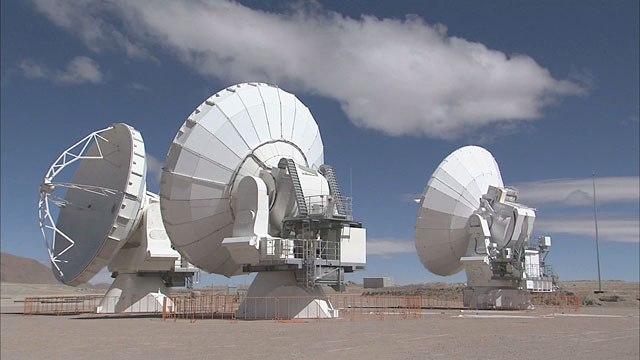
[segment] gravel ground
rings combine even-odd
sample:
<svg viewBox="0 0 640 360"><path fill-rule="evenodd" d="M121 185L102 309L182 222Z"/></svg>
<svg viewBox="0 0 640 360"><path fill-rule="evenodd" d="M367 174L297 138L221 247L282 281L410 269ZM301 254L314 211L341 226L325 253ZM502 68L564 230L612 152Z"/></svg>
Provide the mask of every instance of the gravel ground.
<svg viewBox="0 0 640 360"><path fill-rule="evenodd" d="M421 319L314 320L295 322L257 321L200 320L193 323L187 320L166 321L156 318L82 319L75 316L26 316L15 314L1 314L1 348L0 357L4 360L17 359L112 359L205 358L228 359L234 358L251 359L327 358L372 359L444 359L455 358L478 359L557 359L561 358L598 359L608 358L623 359L639 359L639 312L637 308L618 308L584 308L578 313L556 314L539 310L526 312L464 311L424 311Z"/></svg>
<svg viewBox="0 0 640 360"><path fill-rule="evenodd" d="M606 294L592 294L597 282L563 282L563 291L577 295L586 300L594 300L592 306L583 306L578 313L553 313L552 309L516 312L502 311L446 311L424 310L421 319L312 320L299 322L200 320L192 323L187 320L165 321L155 318L83 319L79 316L24 316L7 312L21 312L23 296L64 294L84 295L101 291L93 288L71 288L60 285L46 285L2 284L2 314L0 318L0 359L114 359L180 358L253 359L325 358L374 359L447 359L454 358L477 359L554 359L565 358L594 359L639 359L640 328L638 283L606 282ZM430 294L455 295L455 285L423 284L385 289L394 292L423 292ZM361 285L352 284L350 293L362 292ZM615 301L607 301L605 297L620 297Z"/></svg>

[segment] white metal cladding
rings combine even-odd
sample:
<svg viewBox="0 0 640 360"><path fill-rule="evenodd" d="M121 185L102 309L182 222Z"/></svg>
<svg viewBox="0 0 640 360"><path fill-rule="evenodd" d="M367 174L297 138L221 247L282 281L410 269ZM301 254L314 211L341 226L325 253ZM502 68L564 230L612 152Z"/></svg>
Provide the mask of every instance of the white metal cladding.
<svg viewBox="0 0 640 360"><path fill-rule="evenodd" d="M296 163L316 169L323 164L323 145L317 124L306 106L293 95L271 85L259 83L244 83L229 87L213 95L199 106L187 119L179 130L169 150L163 170L160 193L163 220L173 246L189 261L205 271L230 276L236 274L241 270L221 243L224 238L232 236L234 217L230 199L240 180L246 175L258 176L262 166L276 167L282 157L292 158Z"/></svg>
<svg viewBox="0 0 640 360"><path fill-rule="evenodd" d="M445 276L455 274L463 268L460 259L466 253L469 236L467 229L467 222L469 218L480 206L480 198L487 192L489 185L504 187L499 168L491 153L481 147L473 146L466 146L455 151L445 158L433 173L424 191L420 202L416 224L416 246L419 257L426 268L436 274Z"/></svg>
<svg viewBox="0 0 640 360"><path fill-rule="evenodd" d="M126 124L118 123L106 129L94 132L65 151L51 167L46 176L40 193L39 212L40 227L47 246L55 275L59 281L69 285L78 285L88 281L105 266L128 239L139 219L146 189L146 159L143 139L139 132ZM63 169L80 160L71 183L58 183L55 178ZM56 187L67 189L64 200L60 201L53 192ZM51 207L61 206L56 219Z"/></svg>

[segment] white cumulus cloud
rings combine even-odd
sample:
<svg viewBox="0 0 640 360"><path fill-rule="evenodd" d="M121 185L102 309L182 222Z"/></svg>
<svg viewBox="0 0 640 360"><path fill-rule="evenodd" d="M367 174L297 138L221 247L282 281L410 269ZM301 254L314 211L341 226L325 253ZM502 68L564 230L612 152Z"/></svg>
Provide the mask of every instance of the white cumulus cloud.
<svg viewBox="0 0 640 360"><path fill-rule="evenodd" d="M22 72L25 77L33 79L40 79L45 78L49 76L49 70L45 66L34 61L30 59L22 60L18 66Z"/></svg>
<svg viewBox="0 0 640 360"><path fill-rule="evenodd" d="M443 138L451 138L474 132L490 125L512 126L519 121L537 119L547 104L565 96L585 94L585 88L570 81L557 79L528 55L507 54L447 33L446 27L440 24L429 24L415 15L400 19L365 16L355 19L321 9L293 9L286 13L265 12L223 0L204 1L154 0L145 1L49 0L34 0L37 9L54 23L79 36L92 51L100 51L105 48L118 48L131 57L151 57L147 49L162 49L203 75L229 82L260 81L275 83L291 91L322 96L336 100L352 122L359 126L378 130L391 135L409 134Z"/></svg>
<svg viewBox="0 0 640 360"><path fill-rule="evenodd" d="M99 68L99 65L89 58L84 56L80 56L75 58L68 64L66 69L55 73L54 76L54 80L61 83L75 84L84 83L98 83L103 81L103 75Z"/></svg>
<svg viewBox="0 0 640 360"><path fill-rule="evenodd" d="M137 82L133 82L130 84L130 88L135 90L142 91L149 91L150 89L149 87Z"/></svg>
<svg viewBox="0 0 640 360"><path fill-rule="evenodd" d="M635 243L640 242L640 219L621 216L609 218L604 217L598 219L598 234L600 240L616 242L630 242ZM537 219L535 223L536 232L541 232L565 234L577 235L595 238L595 225L594 218L585 217L577 218L560 217L555 219Z"/></svg>
<svg viewBox="0 0 640 360"><path fill-rule="evenodd" d="M147 153L146 156L147 172L149 176L157 182L160 182L162 171L163 163L157 159L153 156Z"/></svg>
<svg viewBox="0 0 640 360"><path fill-rule="evenodd" d="M515 184L519 191L518 201L525 204L534 205L553 203L564 205L593 205L593 178L583 178L581 179L554 179ZM607 203L637 202L640 198L640 177L608 177L596 178L596 196L598 204Z"/></svg>
<svg viewBox="0 0 640 360"><path fill-rule="evenodd" d="M413 239L383 238L369 238L367 241L367 255L390 256L403 253L416 253L415 242Z"/></svg>
<svg viewBox="0 0 640 360"><path fill-rule="evenodd" d="M119 11L116 3L111 1L89 0L33 0L36 10L45 14L54 24L67 30L76 36L80 37L90 50L98 53L105 48L121 49L128 57L139 59L149 58L154 59L145 48L134 44L114 25L102 18L104 11Z"/></svg>
<svg viewBox="0 0 640 360"><path fill-rule="evenodd" d="M93 59L83 56L78 56L71 60L64 69L56 70L49 69L45 64L38 63L31 59L26 59L17 64L25 77L35 79L49 79L57 83L64 84L101 83L104 79L104 75L101 71L99 66Z"/></svg>

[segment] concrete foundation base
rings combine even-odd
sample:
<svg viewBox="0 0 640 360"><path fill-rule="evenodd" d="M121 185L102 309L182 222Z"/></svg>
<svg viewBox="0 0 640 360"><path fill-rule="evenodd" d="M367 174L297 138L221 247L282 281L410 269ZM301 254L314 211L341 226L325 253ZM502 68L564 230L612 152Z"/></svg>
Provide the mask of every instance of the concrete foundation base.
<svg viewBox="0 0 640 360"><path fill-rule="evenodd" d="M333 318L338 317L338 310L334 309L321 287L305 288L297 284L294 272L274 271L258 273L248 290L247 296L240 305L235 316L240 319L276 319L313 318Z"/></svg>
<svg viewBox="0 0 640 360"><path fill-rule="evenodd" d="M507 289L485 288L468 288L463 290L463 302L464 306L473 309L486 309L517 310L524 310L533 308L530 298L530 295L527 291L519 289Z"/></svg>
<svg viewBox="0 0 640 360"><path fill-rule="evenodd" d="M118 274L99 305L96 310L97 313L139 313L162 312L164 298L167 297L167 305L170 306L170 299L164 294L168 294L167 288L159 275L140 276L134 273L121 273Z"/></svg>

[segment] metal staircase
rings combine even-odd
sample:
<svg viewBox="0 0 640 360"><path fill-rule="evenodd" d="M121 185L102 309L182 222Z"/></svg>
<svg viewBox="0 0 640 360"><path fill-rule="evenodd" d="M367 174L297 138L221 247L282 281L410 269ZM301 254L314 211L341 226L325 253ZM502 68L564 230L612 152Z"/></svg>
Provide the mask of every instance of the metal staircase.
<svg viewBox="0 0 640 360"><path fill-rule="evenodd" d="M329 248L327 243L318 237L319 232L318 226L330 227L333 222L337 222L341 225L348 218L346 206L341 194L333 168L327 165L322 165L318 172L325 177L329 186L329 190L337 211L337 215L332 215L327 218L310 216L308 207L300 181L298 170L294 161L288 158L281 158L278 164L278 168L287 170L292 184L298 211L296 216L288 219L283 226L283 232L287 234L294 230L297 250L302 259L302 263L298 273L298 281L305 287L312 288L318 285L329 285L338 290L343 289L343 281L344 271L341 266L339 250L340 246L339 241L332 243L333 248ZM335 263L329 264L330 260ZM337 266L334 261L338 261Z"/></svg>
<svg viewBox="0 0 640 360"><path fill-rule="evenodd" d="M282 169L287 169L292 182L298 209L298 213L297 217L308 217L308 211L302 188L300 182L295 162L291 159L286 158L282 158L279 162L278 167Z"/></svg>
<svg viewBox="0 0 640 360"><path fill-rule="evenodd" d="M329 186L330 192L334 199L336 206L338 214L345 216L347 215L345 209L342 199L342 197L333 168L328 165L320 165L319 171L327 180Z"/></svg>
<svg viewBox="0 0 640 360"><path fill-rule="evenodd" d="M310 288L315 286L316 266L315 259L316 261L316 247L315 240L311 231L310 221L306 220L302 222L303 259L304 283L305 286Z"/></svg>

